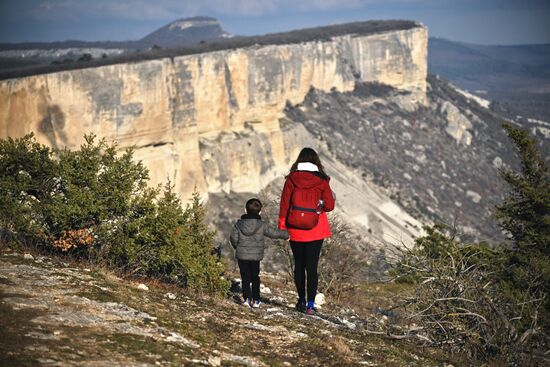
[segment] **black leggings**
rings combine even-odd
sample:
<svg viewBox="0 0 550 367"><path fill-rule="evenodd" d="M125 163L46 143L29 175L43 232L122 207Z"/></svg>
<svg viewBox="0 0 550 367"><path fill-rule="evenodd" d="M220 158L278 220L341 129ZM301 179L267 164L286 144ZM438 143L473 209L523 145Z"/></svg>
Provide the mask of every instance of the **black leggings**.
<svg viewBox="0 0 550 367"><path fill-rule="evenodd" d="M314 301L317 292L318 282L318 275L317 270L323 239L309 242L300 242L290 241L290 243L294 258L294 278L299 298L303 301L305 299L306 277L307 272L307 301Z"/></svg>

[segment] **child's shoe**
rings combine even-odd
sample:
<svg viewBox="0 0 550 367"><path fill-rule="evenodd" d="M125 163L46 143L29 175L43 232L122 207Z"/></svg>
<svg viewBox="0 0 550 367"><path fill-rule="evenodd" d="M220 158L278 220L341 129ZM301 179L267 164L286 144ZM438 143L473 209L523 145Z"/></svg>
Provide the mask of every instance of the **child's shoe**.
<svg viewBox="0 0 550 367"><path fill-rule="evenodd" d="M251 306L251 307L255 308L259 308L261 304L262 303L258 300L254 300Z"/></svg>
<svg viewBox="0 0 550 367"><path fill-rule="evenodd" d="M244 299L242 302L242 306L249 308L251 307L251 303L249 299Z"/></svg>

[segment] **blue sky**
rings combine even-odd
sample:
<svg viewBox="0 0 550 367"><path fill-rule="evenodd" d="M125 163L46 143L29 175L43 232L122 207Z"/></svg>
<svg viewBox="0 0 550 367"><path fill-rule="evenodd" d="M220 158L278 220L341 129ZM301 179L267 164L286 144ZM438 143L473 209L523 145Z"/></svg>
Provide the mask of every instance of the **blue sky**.
<svg viewBox="0 0 550 367"><path fill-rule="evenodd" d="M431 36L441 37L453 40L481 44L519 44L550 43L550 0L309 0L198 0L194 1L180 0L122 0L118 1L100 0L26 0L12 1L0 0L0 42L51 41L72 39L89 40L122 40L139 39L154 30L176 19L199 15L213 16L220 20L224 29L234 34L244 35L269 33L314 26L373 19L411 19L420 21L427 25Z"/></svg>

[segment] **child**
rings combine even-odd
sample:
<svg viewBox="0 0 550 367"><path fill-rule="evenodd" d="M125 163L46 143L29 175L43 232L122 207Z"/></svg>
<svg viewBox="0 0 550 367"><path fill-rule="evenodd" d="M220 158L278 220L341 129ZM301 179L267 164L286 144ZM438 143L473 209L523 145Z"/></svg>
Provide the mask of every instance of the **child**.
<svg viewBox="0 0 550 367"><path fill-rule="evenodd" d="M262 203L257 198L252 198L246 202L246 213L235 224L230 235L230 242L232 247L236 249L236 257L238 261L242 281L243 301L243 305L256 308L260 306L260 280L259 276L260 268L260 262L263 258L264 254L264 236L275 239L288 239L289 236L287 231L268 226L261 218L260 214L262 207ZM252 293L250 288L252 282Z"/></svg>

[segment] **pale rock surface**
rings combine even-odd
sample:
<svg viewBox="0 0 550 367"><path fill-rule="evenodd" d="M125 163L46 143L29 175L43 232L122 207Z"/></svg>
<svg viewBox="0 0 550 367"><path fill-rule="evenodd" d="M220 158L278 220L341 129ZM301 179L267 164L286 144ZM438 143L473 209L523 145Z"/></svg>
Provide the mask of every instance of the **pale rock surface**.
<svg viewBox="0 0 550 367"><path fill-rule="evenodd" d="M466 193L467 197L468 197L475 203L479 203L482 197L481 196L481 195L474 191L468 190Z"/></svg>
<svg viewBox="0 0 550 367"><path fill-rule="evenodd" d="M411 29L390 31L367 35L346 35L327 40L294 44L257 46L192 55L60 72L0 81L0 138L19 137L34 131L39 142L55 147L77 148L83 141L83 135L93 133L109 141L118 141L120 149L136 146L135 157L143 161L150 171L153 185L170 179L183 199L188 198L195 187L200 193L259 190L277 173L287 168L289 146L281 134L279 120L287 103L296 104L302 102L311 88L326 91L351 91L357 81L373 81L412 91L418 103L425 103L427 67L427 30L422 25ZM254 138L246 137L250 129L263 134ZM220 163L220 154L226 158Z"/></svg>
<svg viewBox="0 0 550 367"><path fill-rule="evenodd" d="M467 98L474 101L484 108L489 108L491 101L488 100L475 95L470 93L467 91L461 89L453 85L452 85L455 90L459 93L463 95Z"/></svg>
<svg viewBox="0 0 550 367"><path fill-rule="evenodd" d="M471 145L472 135L468 130L472 129L473 126L470 120L465 116L461 112L456 106L449 102L447 101L442 103L441 108L442 113L446 116L447 120L447 125L446 132L456 140L457 144Z"/></svg>
<svg viewBox="0 0 550 367"><path fill-rule="evenodd" d="M140 283L137 287L137 289L144 291L148 291L149 289L150 288L146 285L142 283Z"/></svg>
<svg viewBox="0 0 550 367"><path fill-rule="evenodd" d="M263 294L272 294L272 292L270 288L266 286L262 283L261 285L260 283L260 292Z"/></svg>

